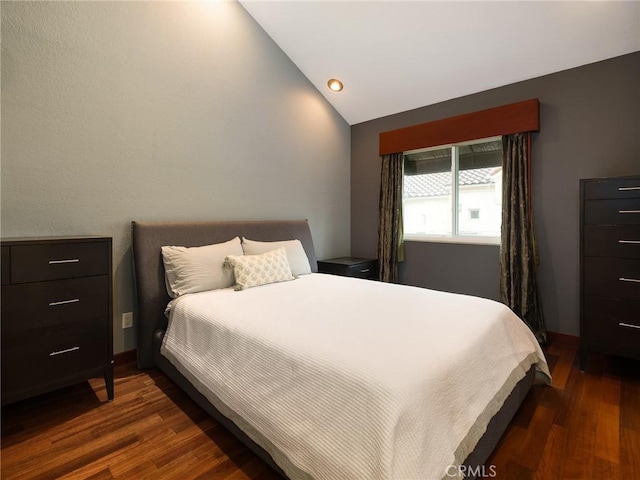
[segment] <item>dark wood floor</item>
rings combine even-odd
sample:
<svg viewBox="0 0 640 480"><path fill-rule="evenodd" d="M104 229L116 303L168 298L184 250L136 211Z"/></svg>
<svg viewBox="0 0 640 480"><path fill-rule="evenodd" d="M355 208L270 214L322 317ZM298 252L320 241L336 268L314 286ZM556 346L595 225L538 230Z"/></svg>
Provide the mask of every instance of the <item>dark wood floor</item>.
<svg viewBox="0 0 640 480"><path fill-rule="evenodd" d="M576 337L561 337L544 350L553 375L553 388L535 387L520 408L487 464L494 465L498 474L496 478L515 479L547 479L640 480L640 362L598 354L591 354L585 373L579 372L577 356L578 346Z"/></svg>
<svg viewBox="0 0 640 480"><path fill-rule="evenodd" d="M6 479L45 479L49 478L108 479L258 479L265 480L279 478L272 470L208 416L158 371L137 371L132 363L116 369L115 401L107 403L103 382L98 379L6 407L2 413L1 478ZM486 474L498 479L640 479L640 363L601 355L592 355L587 373L579 373L576 360L577 344L570 338L559 338L546 349L554 380L553 388L534 387L487 464Z"/></svg>

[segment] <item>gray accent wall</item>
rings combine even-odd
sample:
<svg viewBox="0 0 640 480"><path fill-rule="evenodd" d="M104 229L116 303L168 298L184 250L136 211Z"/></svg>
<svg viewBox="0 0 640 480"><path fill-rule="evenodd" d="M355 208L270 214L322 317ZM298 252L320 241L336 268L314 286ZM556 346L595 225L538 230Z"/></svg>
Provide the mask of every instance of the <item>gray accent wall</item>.
<svg viewBox="0 0 640 480"><path fill-rule="evenodd" d="M533 135L532 154L532 186L534 219L540 256L538 275L540 296L549 330L572 335L579 335L579 179L586 178L640 174L640 52L541 77L351 126L351 239L352 255L376 256L380 159L378 155L378 133L533 98L540 100L540 132ZM401 268L401 282L438 289L498 299L499 247L419 242L409 242L406 249L406 261Z"/></svg>
<svg viewBox="0 0 640 480"><path fill-rule="evenodd" d="M1 236L105 234L114 238L114 351L119 352L135 348L134 330L121 330L121 313L135 310L130 227L131 220L160 221L250 219L309 219L318 258L342 255L350 249L350 127L241 6L234 2L2 2L1 129Z"/></svg>

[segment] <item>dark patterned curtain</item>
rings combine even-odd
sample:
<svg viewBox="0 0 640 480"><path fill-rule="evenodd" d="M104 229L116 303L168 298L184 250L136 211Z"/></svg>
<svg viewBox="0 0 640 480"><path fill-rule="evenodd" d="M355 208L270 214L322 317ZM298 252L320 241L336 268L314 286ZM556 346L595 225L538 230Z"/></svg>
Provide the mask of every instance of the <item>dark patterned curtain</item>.
<svg viewBox="0 0 640 480"><path fill-rule="evenodd" d="M538 261L530 204L529 161L529 148L530 134L526 133L503 136L503 206L501 236L501 264L500 287L502 302L509 306L531 329L540 343L547 343L546 328L536 284L536 272Z"/></svg>
<svg viewBox="0 0 640 480"><path fill-rule="evenodd" d="M398 263L404 260L404 253L402 211L403 153L398 153L382 156L381 178L379 206L378 249L379 273L380 281L398 283Z"/></svg>

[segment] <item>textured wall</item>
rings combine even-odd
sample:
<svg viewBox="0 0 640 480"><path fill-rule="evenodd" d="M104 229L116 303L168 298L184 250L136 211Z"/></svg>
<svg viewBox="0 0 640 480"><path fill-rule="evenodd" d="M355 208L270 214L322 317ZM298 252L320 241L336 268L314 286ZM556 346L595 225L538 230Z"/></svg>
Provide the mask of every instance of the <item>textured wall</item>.
<svg viewBox="0 0 640 480"><path fill-rule="evenodd" d="M352 126L351 210L352 224L351 240L353 255L375 256L376 246L380 160L378 156L378 137L381 132L538 97L540 103L540 132L533 135L533 151L532 180L534 217L541 261L538 273L540 292L548 328L553 331L575 335L579 334L579 178L639 174L640 168L640 52L499 88ZM412 242L407 249L407 260L401 270L401 279L405 282L437 289L457 291L494 298L498 298L499 247Z"/></svg>
<svg viewBox="0 0 640 480"><path fill-rule="evenodd" d="M239 4L223 2L2 2L2 67L1 228L4 236L100 234L114 237L114 343L116 352L135 348L134 329L121 331L120 313L135 310L130 250L130 220L180 220L308 218L319 258L349 253L349 127Z"/></svg>

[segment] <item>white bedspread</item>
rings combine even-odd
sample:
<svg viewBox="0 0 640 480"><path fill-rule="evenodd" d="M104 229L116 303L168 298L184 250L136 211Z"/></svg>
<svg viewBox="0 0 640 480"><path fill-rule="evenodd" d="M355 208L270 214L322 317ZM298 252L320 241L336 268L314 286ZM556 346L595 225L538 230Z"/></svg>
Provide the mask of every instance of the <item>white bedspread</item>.
<svg viewBox="0 0 640 480"><path fill-rule="evenodd" d="M285 460L277 451L274 458L290 477L301 477L301 471L316 479L446 479L448 466L459 464L472 451L492 416L499 410L509 393L534 363L547 380L550 374L541 349L527 327L506 306L490 300L411 287L313 273L290 282L268 285L238 292L229 289L185 295L174 302L161 353L196 382L196 387L212 401L222 402L245 421L246 432L273 453L273 447L287 456Z"/></svg>

